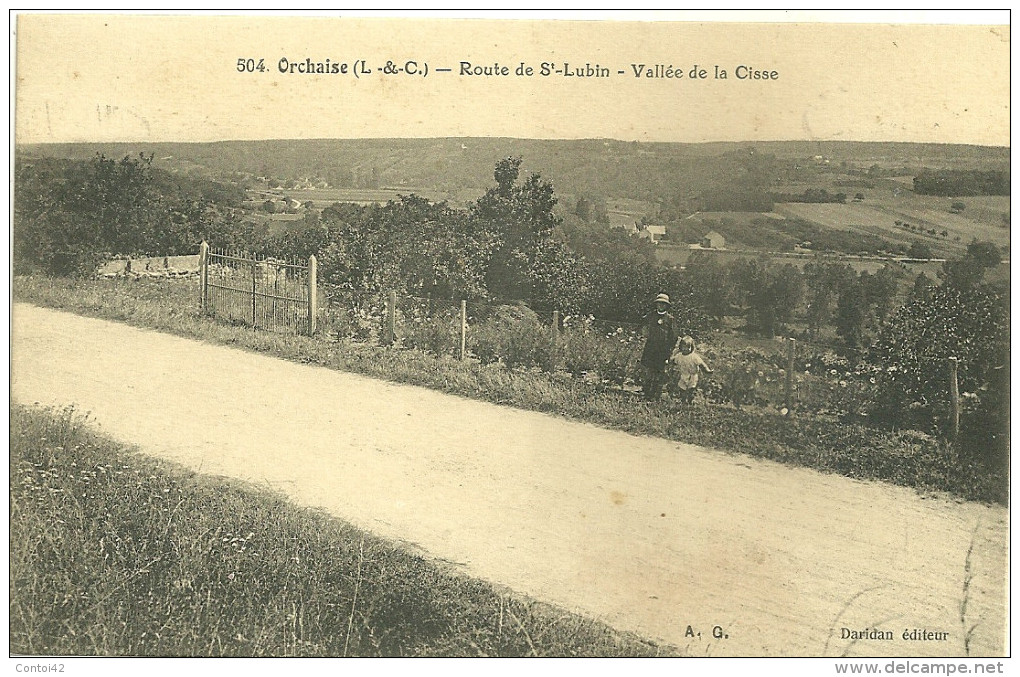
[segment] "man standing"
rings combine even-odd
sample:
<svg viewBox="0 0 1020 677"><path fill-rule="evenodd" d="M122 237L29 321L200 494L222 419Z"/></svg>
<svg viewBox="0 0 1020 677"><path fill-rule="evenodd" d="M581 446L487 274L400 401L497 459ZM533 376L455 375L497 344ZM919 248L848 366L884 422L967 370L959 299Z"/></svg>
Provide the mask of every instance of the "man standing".
<svg viewBox="0 0 1020 677"><path fill-rule="evenodd" d="M643 393L646 400L656 401L660 398L665 379L665 370L678 338L675 318L667 311L671 305L668 295L661 293L655 299L655 310L647 315L644 320L644 329L646 340L640 361L643 368Z"/></svg>

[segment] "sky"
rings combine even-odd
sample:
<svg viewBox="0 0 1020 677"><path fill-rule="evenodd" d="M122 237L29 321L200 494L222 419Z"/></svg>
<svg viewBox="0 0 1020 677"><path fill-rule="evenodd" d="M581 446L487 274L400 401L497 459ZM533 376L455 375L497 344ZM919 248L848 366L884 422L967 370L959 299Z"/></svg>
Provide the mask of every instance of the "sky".
<svg viewBox="0 0 1020 677"><path fill-rule="evenodd" d="M15 139L18 143L137 141L213 141L226 139L440 137L612 138L630 141L868 140L1009 145L1009 13L892 13L876 15L865 13L752 12L611 14L513 14L514 18L344 17L234 14L230 15L18 14L16 18ZM307 64L325 64L346 66L348 73L300 73ZM738 77L756 72L774 74L770 78ZM387 62L403 72L384 73Z"/></svg>

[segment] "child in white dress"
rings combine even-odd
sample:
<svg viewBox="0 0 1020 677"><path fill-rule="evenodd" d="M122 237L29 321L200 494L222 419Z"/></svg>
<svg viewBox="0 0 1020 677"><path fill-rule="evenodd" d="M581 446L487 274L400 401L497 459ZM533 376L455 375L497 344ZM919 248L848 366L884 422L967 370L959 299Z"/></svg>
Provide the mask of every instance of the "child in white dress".
<svg viewBox="0 0 1020 677"><path fill-rule="evenodd" d="M689 336L685 336L680 340L678 351L673 354L670 359L670 365L672 373L673 391L674 396L682 402L689 403L693 401L701 372L709 373L713 371L695 350L695 340Z"/></svg>

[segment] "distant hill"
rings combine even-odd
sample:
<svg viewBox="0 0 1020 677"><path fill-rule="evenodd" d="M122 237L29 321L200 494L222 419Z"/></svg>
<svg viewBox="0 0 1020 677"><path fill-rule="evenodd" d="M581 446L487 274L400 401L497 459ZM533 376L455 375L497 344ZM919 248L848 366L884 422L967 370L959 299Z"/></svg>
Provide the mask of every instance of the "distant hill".
<svg viewBox="0 0 1020 677"><path fill-rule="evenodd" d="M657 201L666 196L698 194L722 183L739 182L749 154L770 155L783 164L791 165L798 159L828 165L898 169L1009 169L1009 148L934 144L794 141L695 144L626 142L608 139L552 140L497 138L442 138L438 139L349 139L230 141L207 143L97 143L20 145L15 149L20 158L45 156L86 159L100 153L114 158L142 153L155 155L154 165L173 171L234 180L268 177L280 181L308 180L343 188L409 187L449 199L472 199L493 184L492 172L496 161L510 155L522 155L524 173L539 173L553 184L558 194L574 195L585 192L607 197Z"/></svg>

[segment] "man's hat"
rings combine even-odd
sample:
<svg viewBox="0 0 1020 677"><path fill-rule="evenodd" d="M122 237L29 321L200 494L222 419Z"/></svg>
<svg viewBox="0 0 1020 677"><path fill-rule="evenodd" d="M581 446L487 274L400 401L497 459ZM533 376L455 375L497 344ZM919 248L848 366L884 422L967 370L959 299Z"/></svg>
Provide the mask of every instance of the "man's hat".
<svg viewBox="0 0 1020 677"><path fill-rule="evenodd" d="M659 303L661 302L666 304L671 305L671 303L668 295L664 293L660 293L655 299L655 303Z"/></svg>

